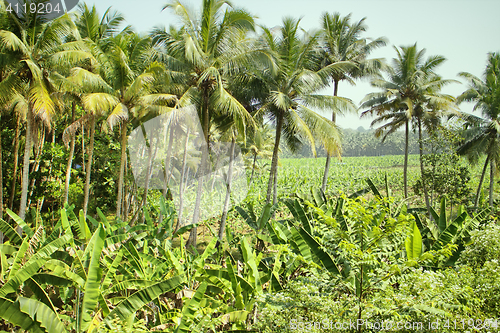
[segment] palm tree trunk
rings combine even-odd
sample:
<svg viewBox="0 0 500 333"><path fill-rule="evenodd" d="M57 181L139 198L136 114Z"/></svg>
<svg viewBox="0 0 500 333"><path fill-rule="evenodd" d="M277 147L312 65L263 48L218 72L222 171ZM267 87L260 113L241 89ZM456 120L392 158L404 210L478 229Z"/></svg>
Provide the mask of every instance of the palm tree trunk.
<svg viewBox="0 0 500 333"><path fill-rule="evenodd" d="M118 184L118 188L116 214L116 218L120 218L121 216L123 200L123 190L125 170L126 154L127 130L127 124L124 120L121 125L121 152L120 171Z"/></svg>
<svg viewBox="0 0 500 333"><path fill-rule="evenodd" d="M209 137L210 123L209 125L210 118L208 106L209 100L208 91L205 89L203 92L203 109L202 116L204 137L205 141L203 146L202 144L202 154L201 158L200 169L198 173L198 184L194 210L193 215L193 224L195 225L199 222L200 214L201 199L203 187L203 183L204 177L208 168L208 163ZM186 243L186 248L192 247L196 248L197 238L197 227L194 227L191 231L187 242Z"/></svg>
<svg viewBox="0 0 500 333"><path fill-rule="evenodd" d="M86 132L85 131L85 126L83 122L82 125L82 135L81 139L82 145L82 170L85 175L86 172L85 153L85 136Z"/></svg>
<svg viewBox="0 0 500 333"><path fill-rule="evenodd" d="M489 203L490 207L493 207L493 192L494 182L495 168L495 164L493 159L491 159L490 162L490 177L489 196Z"/></svg>
<svg viewBox="0 0 500 333"><path fill-rule="evenodd" d="M321 188L323 192L325 192L328 179L329 167L330 167L331 159L331 155L327 152L325 168L323 177L322 186ZM333 96L336 97L338 94L338 85L339 81L338 80L334 80L334 92ZM332 122L336 124L336 116L335 112L332 112Z"/></svg>
<svg viewBox="0 0 500 333"><path fill-rule="evenodd" d="M34 146L36 147L35 152L34 160L35 162L31 171L31 173L38 172L38 171L40 167L41 158L43 151L45 142L46 132L45 126L42 123L41 136L40 138L38 138L38 130L34 137L38 140L35 144ZM30 185L30 191L28 197L28 202L27 206L30 207L31 205L31 201L32 195L35 189L36 181L37 179L33 177L31 180Z"/></svg>
<svg viewBox="0 0 500 333"><path fill-rule="evenodd" d="M26 128L24 156L23 165L22 181L21 186L22 186L21 199L19 213L19 217L24 220L26 212L28 193L30 161L31 150L32 146L32 138L33 116L33 112L31 103L29 103L27 117L27 124ZM18 229L18 233L22 233L22 230Z"/></svg>
<svg viewBox="0 0 500 333"><path fill-rule="evenodd" d="M75 147L75 136L73 135L70 142L70 148L67 165L66 170L65 186L64 197L64 204L68 203L69 190L72 166ZM71 123L75 123L75 102L73 102L72 105L72 110Z"/></svg>
<svg viewBox="0 0 500 333"><path fill-rule="evenodd" d="M276 172L274 173L273 184L273 204L274 206L277 202L277 184L278 174L277 169L276 167ZM274 219L275 213L275 211L274 210L272 216Z"/></svg>
<svg viewBox="0 0 500 333"><path fill-rule="evenodd" d="M426 207L429 217L430 219L431 217L429 199L428 193L427 191L427 187L424 180L424 175L423 154L423 150L422 131L421 120L419 117L418 121L419 139L419 146L420 164L420 168L422 180L422 187L424 192L424 196Z"/></svg>
<svg viewBox="0 0 500 333"><path fill-rule="evenodd" d="M475 204L474 204L476 208L477 208L479 201L480 193L483 181L485 176L486 170L488 166L489 160L490 160L488 155L486 158L486 159L482 172L479 183L476 195Z"/></svg>
<svg viewBox="0 0 500 333"><path fill-rule="evenodd" d="M255 169L256 162L257 156L257 154L254 154L253 162L252 167L252 171L250 180L249 185L249 187L251 187L253 180Z"/></svg>
<svg viewBox="0 0 500 333"><path fill-rule="evenodd" d="M229 207L231 190L232 180L233 165L235 150L235 138L233 134L230 151L230 159L228 168L227 179L227 188L225 200L223 210L223 214L222 214L220 227L218 235L219 242L221 242L224 236L225 228L227 217Z"/></svg>
<svg viewBox="0 0 500 333"><path fill-rule="evenodd" d="M164 173L164 183L163 187L162 194L165 199L167 198L168 186L172 172L170 172L171 155L172 151L174 135L174 127L171 125L169 126L170 130L167 151L167 155L165 160ZM158 224L162 226L163 219L163 215L160 211L159 221Z"/></svg>
<svg viewBox="0 0 500 333"><path fill-rule="evenodd" d="M14 143L14 159L13 157L14 169L12 174L11 191L10 195L9 206L10 210L13 210L15 193L16 191L17 177L18 169L19 151L19 147L20 139L19 141L20 133L20 129L21 125L20 121L20 117L18 114L17 116Z"/></svg>
<svg viewBox="0 0 500 333"><path fill-rule="evenodd" d="M86 168L86 180L84 190L84 200L83 209L85 218L87 215L90 189L91 171L93 155L94 140L95 132L95 114L92 114L90 120L90 140L88 148L88 160Z"/></svg>
<svg viewBox="0 0 500 333"><path fill-rule="evenodd" d="M273 192L273 186L275 178L277 174L277 167L279 148L280 140L284 114L280 111L278 111L277 122L276 129L275 144L273 151L269 181L268 182L268 186L266 198L266 204L270 203L271 200L271 196Z"/></svg>
<svg viewBox="0 0 500 333"><path fill-rule="evenodd" d="M186 133L186 137L184 146L184 150L182 163L181 170L181 174L179 186L179 206L177 223L174 232L175 234L182 224L183 207L184 199L184 181L186 177L186 170L187 154L189 141L190 129L188 125Z"/></svg>
<svg viewBox="0 0 500 333"><path fill-rule="evenodd" d="M158 145L156 145L154 153L153 154L153 149L151 140L148 140L145 129L143 124L141 125L143 132L145 139L146 137L146 141L148 148L148 162L146 172L146 176L142 201L139 210L141 210L142 208L142 213L141 220L143 223L145 216L143 207L144 208L146 205L147 201L147 197L149 189L149 184L151 176L152 170L152 162L155 157L157 153L157 151ZM134 220L132 220L130 225L133 225Z"/></svg>
<svg viewBox="0 0 500 333"><path fill-rule="evenodd" d="M409 122L410 121L406 120L405 125L405 138L404 167L403 173L404 183L404 193L405 199L408 198L407 181L408 158L409 152Z"/></svg>
<svg viewBox="0 0 500 333"><path fill-rule="evenodd" d="M165 186L163 190L163 196L166 197L167 192L168 188L168 184L171 178L172 173L170 170L170 168L172 152L174 137L174 126L171 125L170 128L169 139L168 143L167 154L165 162L164 176L165 180Z"/></svg>

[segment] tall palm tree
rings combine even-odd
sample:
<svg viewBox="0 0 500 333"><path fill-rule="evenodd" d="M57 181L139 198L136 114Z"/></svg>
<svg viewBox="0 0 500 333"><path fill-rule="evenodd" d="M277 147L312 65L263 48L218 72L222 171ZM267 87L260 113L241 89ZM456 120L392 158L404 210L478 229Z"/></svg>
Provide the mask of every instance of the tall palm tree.
<svg viewBox="0 0 500 333"><path fill-rule="evenodd" d="M493 207L493 187L495 175L500 166L500 53L490 53L483 80L469 73L463 72L458 74L469 82L469 88L461 94L457 99L459 103L465 101L475 102L474 110L481 110L483 118L470 115L466 119L466 126L469 128L465 131L466 139L458 149L458 153L462 155L467 155L472 162L476 162L480 155L486 154L485 162L478 187L475 202L477 208L480 193L486 170L489 163L490 169L489 205Z"/></svg>
<svg viewBox="0 0 500 333"><path fill-rule="evenodd" d="M351 14L343 17L338 13L330 14L325 12L321 19L322 26L321 37L321 66L327 66L338 63L344 63L352 65L344 71L336 71L332 72L330 78L333 84L333 96L337 98L339 83L345 81L355 85L355 79L377 74L383 65L382 59L368 59L369 54L376 48L387 45L385 38L378 38L374 40L370 40L361 37L361 34L366 31L365 18L357 22L350 23ZM322 184L322 190L325 191L327 183L331 156L330 152L327 152L325 168ZM345 111L355 112L357 108L351 108L347 110L338 109L332 112L332 120L335 124L337 115ZM340 154L339 150L336 154Z"/></svg>
<svg viewBox="0 0 500 333"><path fill-rule="evenodd" d="M84 108L89 114L74 124L76 129L82 121L89 121L91 129L91 141L89 145L93 145L93 129L96 116L102 115L107 117L107 125L112 128L119 123L121 127L121 163L118 187L119 195L117 203L117 218L120 218L122 201L120 196L126 170L127 129L130 121L144 118L151 112L158 113L167 112L171 109L167 104L175 102L176 96L156 91L155 77L165 70L164 65L152 61L151 38L143 37L129 31L126 31L107 39L105 45L100 45L86 38L85 42L92 47L95 63L88 68L78 67L72 68L72 74L65 80L66 88L70 91L80 94ZM87 167L87 174L84 205L84 211L86 214L88 202L91 170L88 168L91 164L92 153L89 149L89 162Z"/></svg>
<svg viewBox="0 0 500 333"><path fill-rule="evenodd" d="M118 32L118 28L124 19L122 15L116 12L111 12L111 7L108 8L101 18L100 18L94 5L90 10L86 4L79 4L79 13L75 19L75 24L77 27L81 37L86 41L88 46L92 49L97 50L105 43L107 39L113 36ZM75 147L75 137L74 133L68 138L69 131L66 131L67 136L63 137L66 139L66 147L69 143L69 155L66 170L64 197L63 201L66 203L68 199L72 165ZM73 98L71 102L71 124L75 123L75 112L76 102Z"/></svg>
<svg viewBox="0 0 500 333"><path fill-rule="evenodd" d="M408 151L410 126L414 125L418 129L420 138L422 138L422 125L429 131L438 123L438 111L448 111L454 108L453 97L439 93L442 86L454 81L441 79L434 71L446 59L441 56L431 56L424 60L425 49L418 50L416 44L411 46L396 48L397 56L393 61L393 65L386 68L388 79L377 79L372 81L371 85L384 91L368 94L362 102L361 108L369 109L362 113L362 117L369 114L378 116L371 125L383 123L376 131L376 136L383 136L383 140L389 135L404 126L405 134L404 182L404 196L408 197L407 183ZM424 187L426 205L429 212L429 201L425 186ZM420 157L423 153L423 147L420 143ZM421 171L423 170L422 157L421 159Z"/></svg>
<svg viewBox="0 0 500 333"><path fill-rule="evenodd" d="M15 31L0 30L0 48L5 52L12 52L19 56L19 61L17 68L4 80L9 83L2 87L2 94L10 94L13 90L22 95L28 102L28 107L26 119L26 130L22 182L22 190L19 214L21 218L25 217L28 194L30 160L35 122L39 120L44 122L50 128L51 119L56 110L55 104L51 96L52 87L50 75L55 68L69 65L87 58L88 54L81 50L78 42L68 42L71 37L74 41L79 39L78 31L67 14L48 23L44 23L43 17L28 15L22 18L15 17L13 13L13 19L17 27Z"/></svg>
<svg viewBox="0 0 500 333"><path fill-rule="evenodd" d="M266 198L266 203L270 203L272 194L274 204L277 200L277 193L276 189L278 153L282 135L290 148L293 152L301 145L303 140L309 141L315 154L315 144L318 140L330 151L338 149L340 142L339 132L335 124L311 109L316 108L328 110L338 110L341 103L344 108L351 103L332 96L319 95L315 93L327 84L327 79L332 71L345 69L345 67L333 65L318 69L317 35L311 36L307 34L300 36L299 20L285 18L281 27L272 30L265 28L260 41L275 54L276 62L276 68L268 68L252 73L253 77L266 92L260 102L260 108L257 115L264 114L274 122L276 130L275 142Z"/></svg>
<svg viewBox="0 0 500 333"><path fill-rule="evenodd" d="M179 30L156 29L153 33L153 37L157 46L160 50L159 57L167 66L170 70L173 82L179 84L184 88L180 100L181 106L196 105L201 123L205 140L200 168L202 175L207 170L208 152L210 141L210 129L215 115L222 114L229 114L233 116L241 131L245 133L245 126L253 121L245 108L227 89L227 81L232 75L245 71L255 59L255 55L258 50L251 48L251 43L246 37L248 32L254 30L254 21L251 15L243 10L233 8L230 2L223 0L204 0L199 17L179 0L175 0L168 3L163 9L169 9L178 15L184 26ZM199 177L198 188L193 217L193 224L199 223L203 177ZM197 227L191 230L189 239L186 246L196 246Z"/></svg>

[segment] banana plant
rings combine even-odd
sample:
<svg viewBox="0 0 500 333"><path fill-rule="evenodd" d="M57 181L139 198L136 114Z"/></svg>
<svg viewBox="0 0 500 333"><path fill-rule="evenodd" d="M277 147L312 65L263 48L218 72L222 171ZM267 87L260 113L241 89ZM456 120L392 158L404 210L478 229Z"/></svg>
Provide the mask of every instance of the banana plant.
<svg viewBox="0 0 500 333"><path fill-rule="evenodd" d="M0 229L6 236L6 241L0 248L0 260L1 266L0 279L3 283L0 289L0 318L15 326L19 326L23 329L32 332L67 332L45 286L52 285L63 285L71 282L63 277L46 271L45 266L50 261L59 261L56 254L61 249L65 248L72 240L73 236L70 229L56 228L52 234L47 237L41 225L35 232L21 218L8 209L7 213L25 233L25 237L21 238L10 224L0 218ZM35 295L37 299L30 298L29 295Z"/></svg>
<svg viewBox="0 0 500 333"><path fill-rule="evenodd" d="M416 222L422 237L423 251L438 251L448 246L453 244L457 245L457 249L451 257L445 262L440 264L440 266L453 266L464 249L466 244L470 243L470 232L478 228L480 221L488 214L489 208L477 213L471 217L467 212L463 205L459 206L456 217L452 218L447 213L446 207L447 207L446 197L442 197L440 203L440 208L438 212L431 206L430 210L433 220L426 219L424 224L416 212L413 213Z"/></svg>

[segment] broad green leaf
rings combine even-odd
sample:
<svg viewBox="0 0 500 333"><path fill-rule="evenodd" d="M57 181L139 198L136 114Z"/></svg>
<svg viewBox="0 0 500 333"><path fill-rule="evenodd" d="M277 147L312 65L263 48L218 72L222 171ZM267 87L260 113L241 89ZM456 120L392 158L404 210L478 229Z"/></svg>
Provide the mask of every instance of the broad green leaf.
<svg viewBox="0 0 500 333"><path fill-rule="evenodd" d="M410 231L408 236L405 241L405 246L408 260L412 260L417 259L421 256L422 252L422 238L419 229L415 220L414 219L410 227Z"/></svg>
<svg viewBox="0 0 500 333"><path fill-rule="evenodd" d="M15 292L18 287L25 281L32 277L47 261L50 255L62 247L70 241L71 237L70 235L66 234L61 237L46 245L42 248L37 251L18 271L16 275L10 278L8 282L4 284L0 290L0 297L3 297L10 293Z"/></svg>
<svg viewBox="0 0 500 333"><path fill-rule="evenodd" d="M0 231L4 233L4 236L8 238L11 244L17 245L21 244L23 240L12 226L10 226L7 222L2 219L0 219Z"/></svg>
<svg viewBox="0 0 500 333"><path fill-rule="evenodd" d="M464 222L468 216L466 212L464 212L454 220L446 227L444 231L440 233L439 237L433 245L432 244L431 250L436 251L440 250L446 245L453 242L458 236Z"/></svg>
<svg viewBox="0 0 500 333"><path fill-rule="evenodd" d="M84 289L84 295L81 307L80 322L80 328L85 331L89 326L92 320L92 314L97 304L100 291L101 279L100 258L104 244L105 232L102 223L95 232L92 238L94 239L92 253L88 269L87 278Z"/></svg>
<svg viewBox="0 0 500 333"><path fill-rule="evenodd" d="M40 326L45 328L45 331L49 333L62 333L67 332L65 325L62 323L52 309L43 303L37 300L29 298L20 297L19 300L20 310L25 313L29 315L31 319L40 323Z"/></svg>
<svg viewBox="0 0 500 333"><path fill-rule="evenodd" d="M26 236L23 241L12 263L8 278L6 279L8 280L12 277L16 275L21 266L21 263L25 257L26 252L29 247L29 241L28 236Z"/></svg>
<svg viewBox="0 0 500 333"><path fill-rule="evenodd" d="M241 249L244 261L250 269L251 282L253 282L255 290L258 293L262 291L262 287L260 279L260 273L258 269L258 263L253 250L250 246L246 237L243 237L241 241Z"/></svg>
<svg viewBox="0 0 500 333"><path fill-rule="evenodd" d="M193 296L183 307L181 321L179 325L174 332L191 332L189 323L194 322L196 313L200 307L200 303L204 295L208 285L207 281L203 281L198 288Z"/></svg>
<svg viewBox="0 0 500 333"><path fill-rule="evenodd" d="M118 304L103 320L109 325L112 319L117 318L123 321L127 320L146 304L148 304L159 296L176 288L184 282L184 277L179 275L145 288L136 292Z"/></svg>
<svg viewBox="0 0 500 333"><path fill-rule="evenodd" d="M321 247L321 246L304 228L300 228L298 231L303 240L308 244L310 249L315 256L321 261L323 265L330 273L335 274L340 274L340 270L339 268L329 253L325 252Z"/></svg>
<svg viewBox="0 0 500 333"><path fill-rule="evenodd" d="M34 231L16 214L9 209L6 209L6 213L13 219L30 238L34 235Z"/></svg>
<svg viewBox="0 0 500 333"><path fill-rule="evenodd" d="M14 302L10 300L0 297L0 317L7 322L20 327L24 330L28 332L37 333L45 333L45 331L40 327L40 323L35 321L26 313L21 311L19 301Z"/></svg>
<svg viewBox="0 0 500 333"><path fill-rule="evenodd" d="M107 290L111 283L113 277L116 271L122 260L123 256L123 251L120 249L116 255L111 265L108 269L102 284L102 291Z"/></svg>

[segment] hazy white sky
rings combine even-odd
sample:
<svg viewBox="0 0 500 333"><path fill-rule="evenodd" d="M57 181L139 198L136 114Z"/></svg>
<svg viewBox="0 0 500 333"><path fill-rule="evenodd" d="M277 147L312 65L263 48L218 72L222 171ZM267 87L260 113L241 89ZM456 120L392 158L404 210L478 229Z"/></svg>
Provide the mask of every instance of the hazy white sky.
<svg viewBox="0 0 500 333"><path fill-rule="evenodd" d="M302 17L301 26L307 30L320 28L320 15L326 11L331 13L338 12L342 15L352 14L352 19L357 21L366 16L365 23L368 27L365 37L378 37L385 36L389 41L389 45L376 51L371 55L389 60L396 56L392 45L405 46L417 43L418 47L427 49L426 55L442 55L448 60L439 67L438 73L447 79L458 79L457 74L463 70L478 76L482 75L486 64L487 52L500 52L500 1L496 0L320 0L232 0L234 7L243 7L258 17L257 23L270 27L280 25L282 18L286 16ZM137 32L148 32L155 26L167 26L180 23L170 11L160 11L167 0L100 0L95 3L101 15L110 6L124 15L128 24L132 25ZM339 85L339 95L350 98L357 104L368 93L374 91L368 82L358 82L356 86L351 86L346 83ZM372 120L366 119L359 120L357 115L338 118L339 126L346 128L369 127ZM456 96L466 89L466 85L454 84L447 87L442 91ZM197 10L201 4L200 0L182 1ZM463 105L462 110L467 111L471 110L470 105ZM322 92L330 95L332 89ZM91 6L94 2L90 0L86 3Z"/></svg>

